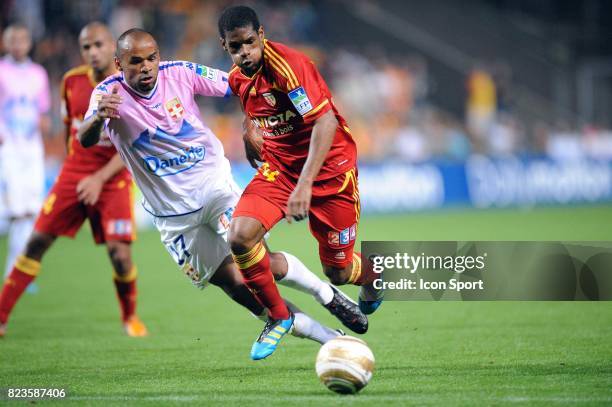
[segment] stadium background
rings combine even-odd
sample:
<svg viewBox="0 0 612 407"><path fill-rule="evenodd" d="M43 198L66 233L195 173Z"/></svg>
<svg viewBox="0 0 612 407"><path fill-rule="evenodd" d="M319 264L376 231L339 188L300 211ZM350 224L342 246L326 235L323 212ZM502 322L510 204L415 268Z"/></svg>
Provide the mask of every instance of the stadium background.
<svg viewBox="0 0 612 407"><path fill-rule="evenodd" d="M370 240L609 240L612 215L612 48L611 3L602 0L568 1L441 0L437 1L327 1L247 1L258 11L268 38L293 45L307 52L319 66L358 142L363 215L360 238ZM250 339L257 326L212 289L203 295L187 286L166 253L143 212L139 213L142 230L134 252L141 274L139 310L153 335L141 344L119 336L109 266L102 249L94 249L87 229L74 242L63 239L44 259L38 295L28 296L18 305L11 323L11 339L0 345L0 385L64 385L88 404L129 401L168 402L215 400L221 402L265 401L267 396L259 393L261 376L274 376L268 384L281 395L272 401L337 402L319 389L311 369L316 346L294 340L264 367L253 366L245 358ZM462 303L419 304L393 303L372 318L372 330L365 338L375 351L380 369L372 386L356 402L472 404L476 399L490 403L572 403L603 404L612 401L611 309L609 304L521 303L472 304ZM219 47L216 20L226 1L4 0L0 3L0 27L17 20L27 23L34 35L33 60L47 68L52 83L54 135L45 141L48 185L52 183L65 153L59 111L59 83L64 71L80 63L76 37L81 27L93 19L109 23L115 35L135 25L150 30L159 40L163 59L186 59L228 70L229 59ZM241 115L237 101L200 100L204 118L222 141L242 186L253 173L244 160L240 131ZM304 225L281 225L272 235L272 246L295 253L318 272L315 244ZM291 293L310 313L333 325L334 321L307 298ZM229 309L224 318L209 311L221 303ZM233 332L230 340L216 329L216 323ZM0 264L4 257L6 241L0 238ZM120 349L130 349L127 363Z"/></svg>

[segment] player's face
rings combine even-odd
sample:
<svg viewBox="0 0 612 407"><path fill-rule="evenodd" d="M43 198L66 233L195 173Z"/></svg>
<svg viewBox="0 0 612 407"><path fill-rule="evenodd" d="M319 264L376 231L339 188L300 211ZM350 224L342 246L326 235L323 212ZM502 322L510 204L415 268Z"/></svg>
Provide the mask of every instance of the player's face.
<svg viewBox="0 0 612 407"><path fill-rule="evenodd" d="M81 55L85 63L91 66L95 71L102 72L107 71L113 62L113 56L115 52L115 44L108 32L100 28L92 28L83 32L79 38L79 42Z"/></svg>
<svg viewBox="0 0 612 407"><path fill-rule="evenodd" d="M224 49L228 51L234 64L238 66L246 75L251 75L257 72L261 68L264 43L264 32L262 26L256 32L251 25L247 27L240 27L225 33L225 38L221 38L221 43Z"/></svg>
<svg viewBox="0 0 612 407"><path fill-rule="evenodd" d="M130 48L121 52L120 59L115 59L118 69L122 71L127 82L130 86L140 92L147 93L153 89L157 79L159 68L159 52L157 44L152 40L132 41Z"/></svg>
<svg viewBox="0 0 612 407"><path fill-rule="evenodd" d="M5 49L15 60L20 61L24 60L27 56L31 48L31 39L28 31L23 28L19 27L17 28L10 28L5 31L3 39Z"/></svg>

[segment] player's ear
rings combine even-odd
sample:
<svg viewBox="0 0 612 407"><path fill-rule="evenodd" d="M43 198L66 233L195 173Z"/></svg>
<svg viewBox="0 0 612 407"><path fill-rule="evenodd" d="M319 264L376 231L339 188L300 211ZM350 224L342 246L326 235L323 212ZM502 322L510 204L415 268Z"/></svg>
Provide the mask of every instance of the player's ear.
<svg viewBox="0 0 612 407"><path fill-rule="evenodd" d="M261 25L258 30L258 35L261 41L263 41L265 37L264 27Z"/></svg>
<svg viewBox="0 0 612 407"><path fill-rule="evenodd" d="M122 71L122 70L119 59L116 55L114 58L114 62L117 69L117 70Z"/></svg>
<svg viewBox="0 0 612 407"><path fill-rule="evenodd" d="M220 43L222 47L225 51L228 51L225 38L221 37L219 38L220 42Z"/></svg>

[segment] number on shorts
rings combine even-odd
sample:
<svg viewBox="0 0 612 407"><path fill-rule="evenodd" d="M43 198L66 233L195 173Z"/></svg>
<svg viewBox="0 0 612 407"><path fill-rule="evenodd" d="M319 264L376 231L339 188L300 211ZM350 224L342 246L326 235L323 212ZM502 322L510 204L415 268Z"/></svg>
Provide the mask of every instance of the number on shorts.
<svg viewBox="0 0 612 407"><path fill-rule="evenodd" d="M185 262L192 256L186 248L185 240L182 234L175 238L172 242L172 245L168 247L172 253L175 260L179 266L184 266Z"/></svg>

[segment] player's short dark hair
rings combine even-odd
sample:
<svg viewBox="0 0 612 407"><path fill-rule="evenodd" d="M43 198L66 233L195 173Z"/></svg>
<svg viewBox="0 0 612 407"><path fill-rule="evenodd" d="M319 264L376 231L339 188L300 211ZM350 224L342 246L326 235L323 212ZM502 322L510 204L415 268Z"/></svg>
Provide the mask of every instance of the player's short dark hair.
<svg viewBox="0 0 612 407"><path fill-rule="evenodd" d="M237 28L243 28L251 26L255 32L260 29L260 23L256 13L252 8L245 6L234 6L225 9L222 13L218 21L219 34L221 38L225 38L225 33L233 30Z"/></svg>
<svg viewBox="0 0 612 407"><path fill-rule="evenodd" d="M124 32L117 38L116 45L116 56L120 58L120 55L121 43L124 42L127 37L133 34L139 33L140 34L146 34L150 36L154 39L154 37L149 31L139 28L131 28Z"/></svg>

